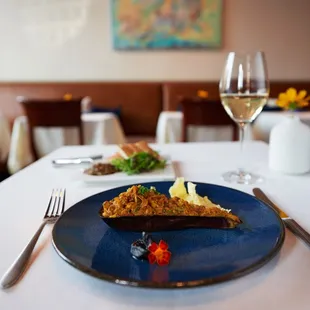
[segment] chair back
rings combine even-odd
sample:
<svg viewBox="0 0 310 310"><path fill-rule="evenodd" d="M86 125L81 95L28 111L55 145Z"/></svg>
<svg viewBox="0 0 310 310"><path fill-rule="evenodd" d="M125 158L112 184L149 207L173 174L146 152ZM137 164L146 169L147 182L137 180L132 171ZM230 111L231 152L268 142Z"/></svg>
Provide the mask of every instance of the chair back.
<svg viewBox="0 0 310 310"><path fill-rule="evenodd" d="M183 98L180 103L183 113L182 139L183 143L188 141L188 126L192 125L197 126L210 126L214 127L221 126L228 126L232 127L233 131L232 140L235 141L238 139L238 129L237 125L228 115L221 104L220 100L210 100L198 98Z"/></svg>
<svg viewBox="0 0 310 310"><path fill-rule="evenodd" d="M81 117L81 102L82 98L78 99L70 100L46 100L24 99L20 101L26 113L28 120L30 135L30 140L31 146L35 159L38 159L38 154L35 147L34 138L34 129L37 127L77 127L79 131L79 142L81 145L84 144L83 135L83 131Z"/></svg>

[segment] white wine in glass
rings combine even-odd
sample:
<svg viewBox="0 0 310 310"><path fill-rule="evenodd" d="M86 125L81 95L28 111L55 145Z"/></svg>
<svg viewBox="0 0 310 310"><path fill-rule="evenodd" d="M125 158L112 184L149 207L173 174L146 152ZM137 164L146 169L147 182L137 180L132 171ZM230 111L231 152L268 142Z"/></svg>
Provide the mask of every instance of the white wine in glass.
<svg viewBox="0 0 310 310"><path fill-rule="evenodd" d="M267 101L269 94L269 82L267 72L265 56L263 52L245 53L240 53L232 52L228 55L219 86L221 101L228 115L238 124L240 131L240 145L241 149L240 158L240 167L235 171L226 172L223 176L225 181L243 184L253 184L257 182L262 181L262 177L244 170L242 167L243 162L242 158L245 131L248 124L252 122L259 115Z"/></svg>

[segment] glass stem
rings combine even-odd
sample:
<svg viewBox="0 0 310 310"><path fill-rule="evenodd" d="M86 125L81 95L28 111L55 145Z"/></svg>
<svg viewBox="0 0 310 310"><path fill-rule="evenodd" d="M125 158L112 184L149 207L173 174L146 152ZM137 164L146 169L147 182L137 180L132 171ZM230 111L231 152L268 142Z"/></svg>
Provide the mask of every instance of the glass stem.
<svg viewBox="0 0 310 310"><path fill-rule="evenodd" d="M243 168L244 162L244 149L245 131L247 127L247 123L241 122L239 124L238 122L239 130L239 134L240 148L239 161L238 172L240 176L244 175L244 166Z"/></svg>

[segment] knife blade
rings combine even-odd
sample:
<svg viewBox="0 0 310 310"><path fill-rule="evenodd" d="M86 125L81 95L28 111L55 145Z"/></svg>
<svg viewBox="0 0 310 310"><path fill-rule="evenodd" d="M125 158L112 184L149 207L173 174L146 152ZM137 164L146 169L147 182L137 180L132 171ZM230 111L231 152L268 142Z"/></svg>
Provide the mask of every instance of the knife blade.
<svg viewBox="0 0 310 310"><path fill-rule="evenodd" d="M264 202L276 211L279 215L285 224L286 227L294 234L300 238L309 246L310 246L310 234L305 230L293 219L278 207L274 202L270 200L266 194L260 189L258 188L254 188L253 191L254 195L259 199Z"/></svg>
<svg viewBox="0 0 310 310"><path fill-rule="evenodd" d="M93 156L84 157L66 158L61 158L52 160L52 164L55 166L76 165L83 164L87 164L91 163L96 160L101 160L103 157L103 155L95 155Z"/></svg>

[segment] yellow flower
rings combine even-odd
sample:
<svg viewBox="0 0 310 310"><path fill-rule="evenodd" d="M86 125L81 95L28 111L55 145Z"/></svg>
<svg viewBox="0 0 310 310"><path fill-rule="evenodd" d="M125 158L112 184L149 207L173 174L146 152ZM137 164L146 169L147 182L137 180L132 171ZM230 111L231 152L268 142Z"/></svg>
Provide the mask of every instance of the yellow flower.
<svg viewBox="0 0 310 310"><path fill-rule="evenodd" d="M203 98L207 98L208 96L208 92L204 90L198 90L197 93L198 97Z"/></svg>
<svg viewBox="0 0 310 310"><path fill-rule="evenodd" d="M69 101L72 100L72 94L68 93L66 93L63 97L63 98L65 101Z"/></svg>
<svg viewBox="0 0 310 310"><path fill-rule="evenodd" d="M278 106L287 110L289 109L291 110L295 110L309 105L310 96L306 97L308 91L304 90L300 90L298 94L296 88L290 88L284 93L280 93L277 102L276 102Z"/></svg>

